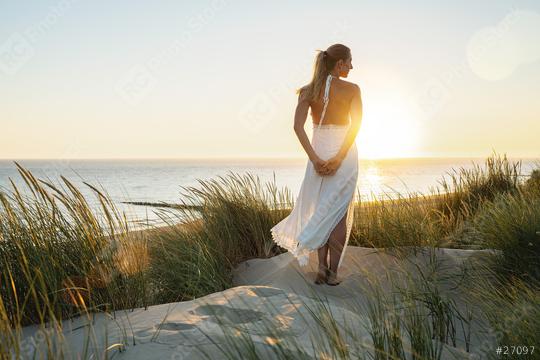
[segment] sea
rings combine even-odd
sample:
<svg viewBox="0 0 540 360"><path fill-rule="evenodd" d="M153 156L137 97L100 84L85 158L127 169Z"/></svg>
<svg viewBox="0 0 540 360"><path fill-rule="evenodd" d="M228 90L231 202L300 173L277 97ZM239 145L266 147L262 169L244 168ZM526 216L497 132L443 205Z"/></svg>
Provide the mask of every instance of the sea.
<svg viewBox="0 0 540 360"><path fill-rule="evenodd" d="M126 204L126 202L179 204L185 196L187 187L201 187L200 181L205 181L234 174L243 175L250 174L259 178L263 184L268 182L275 183L278 188L287 188L293 198L298 194L307 164L307 159L121 159L105 160L93 159L77 160L67 159L37 160L22 159L18 160L0 160L0 191L12 191L12 182L20 189L25 190L24 181L17 170L16 162L38 178L60 186L62 176L78 187L92 206L98 206L98 198L85 183L105 191L121 211L135 224L159 224L163 221L159 211L155 206ZM444 191L440 183L445 179L450 182L451 174L456 174L460 169L485 168L486 158L403 158L399 159L359 159L359 176L357 186L357 193L362 201L393 198L410 194L426 195ZM519 164L520 174L525 179L534 168L540 168L540 158L508 158L510 163Z"/></svg>

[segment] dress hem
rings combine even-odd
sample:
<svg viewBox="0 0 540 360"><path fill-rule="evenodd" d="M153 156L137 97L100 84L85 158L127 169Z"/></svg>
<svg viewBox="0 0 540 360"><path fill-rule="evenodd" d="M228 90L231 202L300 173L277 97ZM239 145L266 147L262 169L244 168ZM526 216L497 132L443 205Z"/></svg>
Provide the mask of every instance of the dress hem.
<svg viewBox="0 0 540 360"><path fill-rule="evenodd" d="M322 245L314 249L302 246L296 239L286 235L283 233L276 230L275 227L271 229L272 240L281 247L289 251L298 261L300 266L305 267L309 262L309 256L312 251L316 251L328 243L330 235L340 221L346 216L346 237L338 265L338 271L341 266L350 237L352 230L354 215L354 205L355 193L353 192L351 199L346 208L346 210L333 225L325 237L326 239ZM292 247L288 245L292 243L297 245ZM298 253L304 249L304 254L300 254Z"/></svg>

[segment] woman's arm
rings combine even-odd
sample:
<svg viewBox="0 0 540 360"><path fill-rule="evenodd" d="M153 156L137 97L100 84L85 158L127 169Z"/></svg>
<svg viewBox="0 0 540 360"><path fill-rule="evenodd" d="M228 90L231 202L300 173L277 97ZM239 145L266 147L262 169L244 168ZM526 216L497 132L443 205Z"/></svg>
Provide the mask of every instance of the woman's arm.
<svg viewBox="0 0 540 360"><path fill-rule="evenodd" d="M319 158L312 146L305 131L304 126L306 121L309 108L309 101L303 96L303 92L300 92L298 99L298 103L296 108L294 120L294 130L301 144L313 165L314 165L316 171L321 175L327 172L324 166L326 162Z"/></svg>
<svg viewBox="0 0 540 360"><path fill-rule="evenodd" d="M355 84L354 87L354 93L351 102L350 114L351 120L351 125L347 132L343 143L339 151L333 158L328 160L327 165L328 170L329 168L330 175L336 172L355 140L361 124L363 112L361 94L359 86Z"/></svg>

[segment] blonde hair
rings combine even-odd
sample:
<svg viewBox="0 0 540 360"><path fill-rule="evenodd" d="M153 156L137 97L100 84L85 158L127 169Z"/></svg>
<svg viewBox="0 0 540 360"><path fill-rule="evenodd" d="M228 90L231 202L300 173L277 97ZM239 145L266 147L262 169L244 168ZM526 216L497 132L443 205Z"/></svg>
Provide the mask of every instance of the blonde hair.
<svg viewBox="0 0 540 360"><path fill-rule="evenodd" d="M327 50L317 50L319 51L315 59L313 75L311 82L297 90L297 94L302 93L304 97L310 101L316 101L319 95L327 76L339 60L347 60L351 55L350 49L346 46L342 44L335 44L330 46Z"/></svg>

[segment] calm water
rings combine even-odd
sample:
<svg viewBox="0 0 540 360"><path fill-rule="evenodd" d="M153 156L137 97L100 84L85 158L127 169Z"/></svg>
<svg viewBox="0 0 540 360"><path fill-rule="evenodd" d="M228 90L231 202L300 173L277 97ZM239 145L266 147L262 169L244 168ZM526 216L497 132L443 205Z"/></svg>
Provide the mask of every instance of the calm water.
<svg viewBox="0 0 540 360"><path fill-rule="evenodd" d="M118 203L120 208L133 217L154 220L158 218L152 207L122 205L121 201L161 202L176 203L181 197L181 186L198 186L197 179L209 179L232 172L241 173L249 172L260 177L264 181L272 181L274 177L278 187L287 186L295 196L298 193L305 170L307 160L301 159L284 160L280 159L243 160L21 160L17 162L33 172L35 176L59 183L59 175L63 175L78 186L95 203L95 197L83 186L83 181L105 188L111 197ZM375 197L395 197L397 192L404 194L413 192L427 194L440 187L439 182L443 177L449 178L448 172L462 168L472 168L474 163L484 167L485 158L423 158L419 159L368 160L360 159L358 189L363 199ZM23 184L13 161L0 160L0 187L9 187L9 177L17 184ZM540 164L540 159L508 159L512 161L522 160L521 173L526 176L535 165Z"/></svg>

